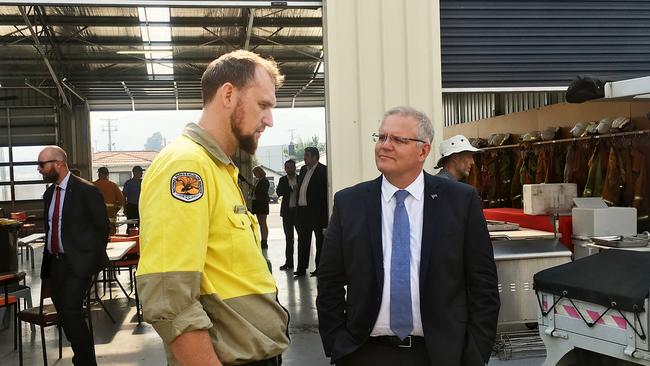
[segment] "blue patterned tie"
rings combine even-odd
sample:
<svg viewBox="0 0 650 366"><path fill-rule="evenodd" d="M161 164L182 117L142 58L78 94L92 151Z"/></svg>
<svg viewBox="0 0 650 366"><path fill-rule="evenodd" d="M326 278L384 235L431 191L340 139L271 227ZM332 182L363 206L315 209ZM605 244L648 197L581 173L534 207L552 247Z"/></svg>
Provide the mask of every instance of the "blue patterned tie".
<svg viewBox="0 0 650 366"><path fill-rule="evenodd" d="M408 336L413 329L410 275L410 228L408 216L404 203L404 201L409 194L406 190L400 190L395 193L396 203L394 214L394 219L392 237L391 272L390 283L390 329L402 340Z"/></svg>

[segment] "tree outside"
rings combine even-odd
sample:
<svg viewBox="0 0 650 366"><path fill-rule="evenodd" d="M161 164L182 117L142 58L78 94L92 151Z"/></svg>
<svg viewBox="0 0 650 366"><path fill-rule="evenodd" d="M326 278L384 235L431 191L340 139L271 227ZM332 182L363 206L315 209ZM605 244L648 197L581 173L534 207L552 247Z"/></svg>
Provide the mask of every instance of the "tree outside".
<svg viewBox="0 0 650 366"><path fill-rule="evenodd" d="M305 148L313 146L317 148L322 156L326 151L326 147L325 143L320 142L319 135L313 135L312 137L304 141L300 138L296 139L298 140L294 145L294 152L292 155L288 146L285 151L286 155L296 160L302 160L304 153Z"/></svg>
<svg viewBox="0 0 650 366"><path fill-rule="evenodd" d="M150 151L161 151L164 146L164 139L161 133L160 132L156 132L150 136L147 140L144 146L144 149Z"/></svg>

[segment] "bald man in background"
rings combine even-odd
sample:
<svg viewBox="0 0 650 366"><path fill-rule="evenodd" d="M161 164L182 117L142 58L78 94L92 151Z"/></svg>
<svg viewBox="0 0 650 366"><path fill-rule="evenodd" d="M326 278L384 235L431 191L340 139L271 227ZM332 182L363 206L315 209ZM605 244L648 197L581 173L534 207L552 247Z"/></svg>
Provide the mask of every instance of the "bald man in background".
<svg viewBox="0 0 650 366"><path fill-rule="evenodd" d="M90 332L82 313L82 304L93 277L108 264L106 251L109 229L109 224L103 198L99 190L91 183L70 173L67 163L67 156L64 150L57 146L47 146L38 155L38 171L42 176L45 183L51 184L44 193L44 205L45 231L47 235L41 271L41 279L50 286L53 302L59 317L59 322L71 344L74 354L72 360L74 365L96 365L94 346Z"/></svg>

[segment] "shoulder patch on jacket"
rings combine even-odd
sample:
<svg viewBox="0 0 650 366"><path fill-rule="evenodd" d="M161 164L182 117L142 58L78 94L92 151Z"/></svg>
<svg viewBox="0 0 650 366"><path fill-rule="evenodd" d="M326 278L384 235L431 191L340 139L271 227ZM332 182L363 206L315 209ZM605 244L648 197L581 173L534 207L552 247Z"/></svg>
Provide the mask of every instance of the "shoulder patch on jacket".
<svg viewBox="0 0 650 366"><path fill-rule="evenodd" d="M171 180L171 195L175 198L188 203L196 201L202 197L204 191L203 180L197 173L189 172L179 172L174 174Z"/></svg>

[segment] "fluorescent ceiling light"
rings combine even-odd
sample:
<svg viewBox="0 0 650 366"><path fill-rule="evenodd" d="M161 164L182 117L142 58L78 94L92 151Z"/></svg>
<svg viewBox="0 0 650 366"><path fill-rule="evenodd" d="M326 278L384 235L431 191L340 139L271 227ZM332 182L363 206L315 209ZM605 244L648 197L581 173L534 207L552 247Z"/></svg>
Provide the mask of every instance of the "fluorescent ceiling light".
<svg viewBox="0 0 650 366"><path fill-rule="evenodd" d="M145 26L140 26L141 34L144 50L134 50L118 51L119 54L143 54L147 60L160 59L173 59L173 55L171 47L151 45L151 42L171 42L172 38L171 28L168 26L150 28L148 22L170 22L170 9L167 7L156 7L150 8L142 7L138 7L138 14L140 22L145 22ZM172 62L146 62L147 72L149 76L164 75L173 75L174 71Z"/></svg>
<svg viewBox="0 0 650 366"><path fill-rule="evenodd" d="M152 63L152 74L157 75L173 75L174 73L173 64L169 63Z"/></svg>
<svg viewBox="0 0 650 366"><path fill-rule="evenodd" d="M157 27L141 26L141 31L143 42L171 42L171 28L167 26Z"/></svg>
<svg viewBox="0 0 650 366"><path fill-rule="evenodd" d="M170 22L170 11L168 7L149 7L145 8L140 6L138 9L138 13L140 21Z"/></svg>
<svg viewBox="0 0 650 366"><path fill-rule="evenodd" d="M147 50L124 50L118 51L115 53L120 54L162 54L169 55L172 50L170 47L169 49L165 49Z"/></svg>

